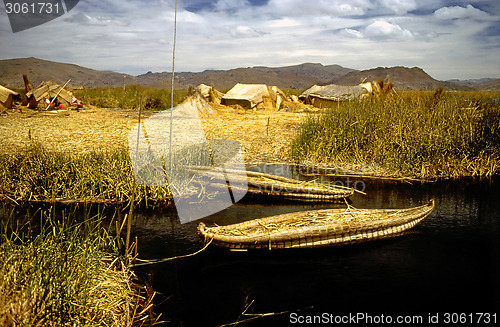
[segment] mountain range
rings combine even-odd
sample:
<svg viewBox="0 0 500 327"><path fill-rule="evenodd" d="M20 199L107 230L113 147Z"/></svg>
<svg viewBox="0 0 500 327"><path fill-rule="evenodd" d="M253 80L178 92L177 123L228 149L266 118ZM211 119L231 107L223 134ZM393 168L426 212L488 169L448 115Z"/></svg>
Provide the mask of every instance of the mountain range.
<svg viewBox="0 0 500 327"><path fill-rule="evenodd" d="M237 83L259 83L278 86L282 89L293 89L304 90L315 84L322 85L330 84L349 85L355 85L365 80L369 81L383 79L387 77L394 83L396 89L403 90L433 90L440 87L450 90L500 90L500 79L486 79L463 81L454 80L450 81L440 81L431 77L422 69L418 67L409 68L400 66L392 67L380 67L361 71L336 65L324 65L317 63L304 63L298 65L274 68L261 66L223 70L206 70L202 72L175 72L175 84L177 89L186 89L190 86L195 86L202 83L211 85L220 90L227 90ZM0 85L15 88L24 88L22 74L26 73L31 83L35 87L44 80L53 80L61 84L71 79L70 86L99 87L116 87L125 85L139 85L160 88L170 88L172 76L170 72L155 73L151 72L136 76L110 71L101 71L83 67L74 64L60 63L31 57L14 59L0 60Z"/></svg>

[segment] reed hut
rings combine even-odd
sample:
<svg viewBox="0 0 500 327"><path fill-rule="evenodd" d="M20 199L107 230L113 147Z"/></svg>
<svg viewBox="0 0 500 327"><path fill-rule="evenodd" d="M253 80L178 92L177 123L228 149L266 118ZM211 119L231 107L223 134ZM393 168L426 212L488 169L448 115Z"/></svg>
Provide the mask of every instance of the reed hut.
<svg viewBox="0 0 500 327"><path fill-rule="evenodd" d="M222 97L221 104L229 106L232 105L238 105L244 108L251 109L256 109L279 110L281 105L286 99L286 95L276 86L268 86L264 84L242 84L238 83L227 93Z"/></svg>
<svg viewBox="0 0 500 327"><path fill-rule="evenodd" d="M19 97L19 93L16 92L5 87L0 85L0 102L1 108L9 109L13 107L12 106L14 99L15 98Z"/></svg>
<svg viewBox="0 0 500 327"><path fill-rule="evenodd" d="M205 100L211 103L220 104L222 99L224 95L223 93L217 90L212 86L209 86L205 84L201 84L196 87L196 88Z"/></svg>
<svg viewBox="0 0 500 327"><path fill-rule="evenodd" d="M186 97L182 103L186 103L191 102L197 107L199 116L205 118L209 117L216 113L214 109L211 104L215 102L208 101L201 91L199 87L195 88L189 88L188 93Z"/></svg>
<svg viewBox="0 0 500 327"><path fill-rule="evenodd" d="M311 104L316 107L322 108L323 107L331 107L333 103L350 100L356 99L367 93L367 90L363 87L359 85L351 86L331 84L324 86L315 85L303 92L298 98L307 104Z"/></svg>
<svg viewBox="0 0 500 327"><path fill-rule="evenodd" d="M74 97L73 93L64 89L61 90L62 86L53 81L43 81L36 89L29 91L26 95L28 102L28 107L32 109L37 108L41 100L46 99L52 100L57 94L57 101L67 107L74 101ZM47 106L44 102L41 106Z"/></svg>

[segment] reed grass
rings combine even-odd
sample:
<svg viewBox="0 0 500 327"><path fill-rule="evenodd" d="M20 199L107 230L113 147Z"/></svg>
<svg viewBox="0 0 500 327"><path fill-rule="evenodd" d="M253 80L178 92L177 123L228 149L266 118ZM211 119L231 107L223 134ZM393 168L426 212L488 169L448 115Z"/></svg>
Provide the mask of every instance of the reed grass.
<svg viewBox="0 0 500 327"><path fill-rule="evenodd" d="M337 103L327 110L319 114L311 114L303 124L297 136L292 142L291 155L294 160L313 164L322 163L363 167L369 170L389 172L391 176L399 176L423 178L457 178L465 176L491 176L500 172L500 106L498 100L500 96L499 92L447 92L439 89L434 92L403 92L387 97Z"/></svg>
<svg viewBox="0 0 500 327"><path fill-rule="evenodd" d="M40 227L21 230L9 228L11 224L3 222L0 243L0 326L138 326L147 321L149 301L139 290L141 287L133 282L135 278L133 272L124 265L118 246L119 238L110 236L102 226L102 216L98 215L78 223L71 214L61 219L56 218L55 211L40 211Z"/></svg>
<svg viewBox="0 0 500 327"><path fill-rule="evenodd" d="M133 173L128 150L126 147L111 151L99 150L79 154L75 153L66 153L46 150L42 145L34 143L23 150L19 150L14 154L0 154L0 197L16 202L56 202L65 203L76 202L117 204L130 202L133 196L137 206L158 207L163 207L171 205L172 201L171 193L167 187L136 185Z"/></svg>
<svg viewBox="0 0 500 327"><path fill-rule="evenodd" d="M171 108L171 91L166 89L159 89L134 85L126 86L125 90L121 87L110 88L112 87L105 88L101 87L75 91L75 96L85 103L91 104L98 107L105 108L116 108L137 110L141 105L141 97L143 110L148 110L159 111ZM188 91L186 90L174 90L174 106L180 104L184 99Z"/></svg>

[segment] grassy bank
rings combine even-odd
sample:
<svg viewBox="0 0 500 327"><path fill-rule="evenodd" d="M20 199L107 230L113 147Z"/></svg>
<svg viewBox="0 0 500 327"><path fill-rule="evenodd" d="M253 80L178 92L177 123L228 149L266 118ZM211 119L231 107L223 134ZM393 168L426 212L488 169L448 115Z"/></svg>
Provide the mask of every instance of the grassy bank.
<svg viewBox="0 0 500 327"><path fill-rule="evenodd" d="M50 151L38 144L33 144L28 147L13 154L0 154L0 195L4 198L18 203L28 201L34 202L41 201L68 203L75 201L91 203L124 203L130 201L133 195L138 206L161 207L170 205L172 198L168 188L136 185L134 179L128 151L126 147L114 151L97 150L80 154Z"/></svg>
<svg viewBox="0 0 500 327"><path fill-rule="evenodd" d="M79 223L74 222L76 218L69 215L59 220L55 218L54 212L41 212L38 218L43 227L36 227L36 232L29 228L21 230L11 228L13 222L0 221L2 227L0 243L0 326L126 326L143 325L145 321L150 323L145 307L149 305L144 289L133 282L134 275L123 263L119 250L120 239L110 236L105 229L100 228L102 218L97 216Z"/></svg>
<svg viewBox="0 0 500 327"><path fill-rule="evenodd" d="M435 92L405 92L385 98L343 102L335 105L323 113L310 116L303 124L291 147L291 157L300 162L336 164L343 166L355 166L367 171L381 172L392 175L425 178L455 178L465 176L490 176L500 172L500 104L494 100L500 97L500 93L460 92L446 92L437 89Z"/></svg>
<svg viewBox="0 0 500 327"><path fill-rule="evenodd" d="M142 103L143 110L150 110L159 111L171 108L171 90L150 88L134 85L125 88L121 87L111 88L95 88L75 91L75 96L84 102L97 107L106 108L138 109ZM174 105L181 103L184 99L188 91L186 90L176 90L174 93Z"/></svg>

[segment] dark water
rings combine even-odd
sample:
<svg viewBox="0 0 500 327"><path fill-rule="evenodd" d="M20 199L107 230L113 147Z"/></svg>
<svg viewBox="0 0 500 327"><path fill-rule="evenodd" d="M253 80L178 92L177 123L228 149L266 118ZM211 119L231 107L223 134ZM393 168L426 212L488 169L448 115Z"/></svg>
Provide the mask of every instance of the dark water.
<svg viewBox="0 0 500 327"><path fill-rule="evenodd" d="M431 184L392 182L371 182L366 180L355 185L363 188L367 195L355 194L352 198L352 205L359 208L401 208L425 204L431 197L437 202L434 212L406 235L395 238L350 246L275 252L242 253L210 250L189 258L136 268L137 273L142 277L150 280L155 290L159 292L157 310L175 326L216 326L251 317L239 317L249 304L246 314L285 313L255 320L253 326L285 326L320 315L327 324L343 317L362 314L373 319L356 321L360 324L371 325L383 316L395 319L399 316L421 317L423 324L438 313L441 325L447 317L445 313L472 314L464 319L479 319L476 313L496 313L496 321L500 321L500 180L447 182ZM197 221L182 225L176 222L175 213L161 215L139 216L134 223L134 233L139 239L139 252L142 258L160 258L191 253L201 248L203 244L196 234ZM327 205L276 203L256 204L245 203L234 205L224 211L201 220L207 223L226 224L285 212L339 206ZM342 180L345 184L357 182Z"/></svg>

